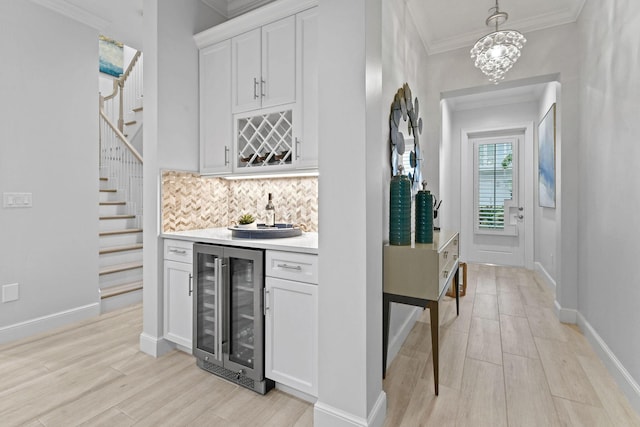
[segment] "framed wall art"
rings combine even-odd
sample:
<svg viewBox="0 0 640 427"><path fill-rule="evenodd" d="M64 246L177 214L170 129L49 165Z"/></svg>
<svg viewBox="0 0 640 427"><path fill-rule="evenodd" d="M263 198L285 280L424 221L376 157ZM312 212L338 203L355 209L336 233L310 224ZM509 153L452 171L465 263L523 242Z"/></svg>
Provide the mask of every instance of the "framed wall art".
<svg viewBox="0 0 640 427"><path fill-rule="evenodd" d="M554 103L539 124L538 133L538 167L539 189L538 197L539 201L539 206L549 208L556 208L556 172L555 163L556 141L556 104Z"/></svg>
<svg viewBox="0 0 640 427"><path fill-rule="evenodd" d="M107 37L101 35L99 38L99 71L108 74L117 78L123 73L124 51L123 44Z"/></svg>

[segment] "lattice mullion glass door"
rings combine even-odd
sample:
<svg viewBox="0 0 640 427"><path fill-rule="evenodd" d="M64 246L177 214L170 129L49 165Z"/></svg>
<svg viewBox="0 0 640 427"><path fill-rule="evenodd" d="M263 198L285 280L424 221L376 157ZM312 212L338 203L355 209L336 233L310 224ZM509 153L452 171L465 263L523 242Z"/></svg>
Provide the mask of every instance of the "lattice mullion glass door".
<svg viewBox="0 0 640 427"><path fill-rule="evenodd" d="M513 137L474 139L474 234L511 235L516 235L518 227L510 219L510 211L518 206L518 139Z"/></svg>

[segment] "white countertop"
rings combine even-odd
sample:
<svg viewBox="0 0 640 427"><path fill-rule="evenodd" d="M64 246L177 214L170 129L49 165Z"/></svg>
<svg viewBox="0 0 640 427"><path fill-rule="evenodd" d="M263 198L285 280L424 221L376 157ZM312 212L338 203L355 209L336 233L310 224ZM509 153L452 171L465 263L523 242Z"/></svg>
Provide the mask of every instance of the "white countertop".
<svg viewBox="0 0 640 427"><path fill-rule="evenodd" d="M318 254L318 232L303 232L301 236L286 238L264 239L253 239L232 237L232 231L224 227L220 228L214 228L162 233L160 237L165 238L215 244L227 245L243 247L276 250L303 253Z"/></svg>

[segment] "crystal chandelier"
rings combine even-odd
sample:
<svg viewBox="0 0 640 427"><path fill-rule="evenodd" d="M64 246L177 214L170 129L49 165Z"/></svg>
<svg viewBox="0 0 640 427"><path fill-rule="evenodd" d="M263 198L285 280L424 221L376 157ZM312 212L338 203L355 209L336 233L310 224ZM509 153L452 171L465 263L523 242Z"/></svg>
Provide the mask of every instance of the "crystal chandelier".
<svg viewBox="0 0 640 427"><path fill-rule="evenodd" d="M496 0L495 6L489 9L490 15L486 20L486 25L491 26L495 25L495 31L486 35L478 40L470 52L472 59L475 59L475 67L479 68L489 79L493 83L498 84L504 77L506 72L511 68L521 55L521 50L526 43L526 39L520 32L513 30L499 30L498 25L504 23L508 18L508 14L499 10L498 0Z"/></svg>

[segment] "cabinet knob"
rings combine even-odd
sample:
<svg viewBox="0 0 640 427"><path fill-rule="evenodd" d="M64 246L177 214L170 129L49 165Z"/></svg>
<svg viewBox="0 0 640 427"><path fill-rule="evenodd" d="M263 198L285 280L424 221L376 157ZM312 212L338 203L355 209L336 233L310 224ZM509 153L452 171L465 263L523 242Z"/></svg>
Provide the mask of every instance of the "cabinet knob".
<svg viewBox="0 0 640 427"><path fill-rule="evenodd" d="M442 272L444 278L445 278L449 275L449 271L447 270L443 270L443 274Z"/></svg>

